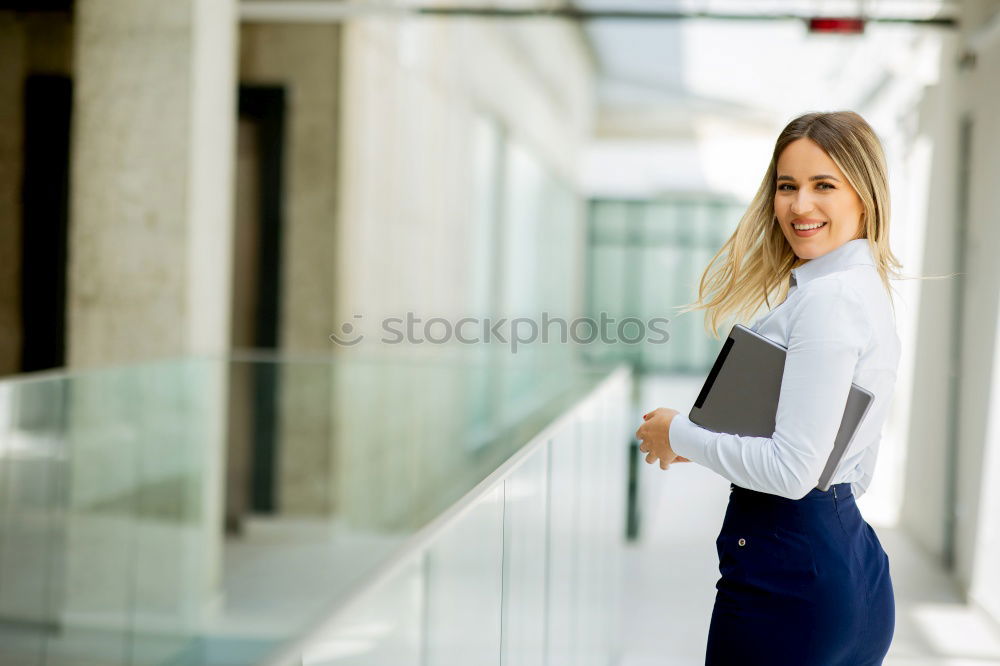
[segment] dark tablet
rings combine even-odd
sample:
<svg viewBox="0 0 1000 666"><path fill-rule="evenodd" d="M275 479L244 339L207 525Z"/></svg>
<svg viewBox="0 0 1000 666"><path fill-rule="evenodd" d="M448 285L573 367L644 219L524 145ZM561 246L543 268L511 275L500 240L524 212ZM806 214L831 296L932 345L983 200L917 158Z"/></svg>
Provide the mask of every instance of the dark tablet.
<svg viewBox="0 0 1000 666"><path fill-rule="evenodd" d="M737 323L731 330L689 414L689 419L700 426L716 432L770 438L774 434L777 409L786 351L785 347ZM829 458L817 486L822 491L828 490L832 478L874 398L871 392L852 383L842 420Z"/></svg>

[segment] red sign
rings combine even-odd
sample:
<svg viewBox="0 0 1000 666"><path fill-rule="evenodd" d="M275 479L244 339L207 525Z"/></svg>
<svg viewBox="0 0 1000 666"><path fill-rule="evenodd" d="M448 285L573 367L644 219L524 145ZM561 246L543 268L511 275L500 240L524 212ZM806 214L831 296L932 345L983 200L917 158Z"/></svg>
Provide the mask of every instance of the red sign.
<svg viewBox="0 0 1000 666"><path fill-rule="evenodd" d="M828 18L811 18L808 20L809 32L814 33L830 33L859 34L864 31L864 20L859 18Z"/></svg>

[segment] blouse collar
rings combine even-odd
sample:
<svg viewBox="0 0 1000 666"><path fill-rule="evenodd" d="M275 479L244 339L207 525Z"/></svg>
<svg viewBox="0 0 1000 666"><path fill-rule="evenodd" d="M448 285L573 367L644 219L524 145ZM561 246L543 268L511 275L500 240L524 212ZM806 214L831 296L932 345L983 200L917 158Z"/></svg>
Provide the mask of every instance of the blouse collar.
<svg viewBox="0 0 1000 666"><path fill-rule="evenodd" d="M867 237L848 241L823 255L810 260L791 270L792 279L791 284L801 286L813 279L843 270L850 266L861 265L875 265Z"/></svg>

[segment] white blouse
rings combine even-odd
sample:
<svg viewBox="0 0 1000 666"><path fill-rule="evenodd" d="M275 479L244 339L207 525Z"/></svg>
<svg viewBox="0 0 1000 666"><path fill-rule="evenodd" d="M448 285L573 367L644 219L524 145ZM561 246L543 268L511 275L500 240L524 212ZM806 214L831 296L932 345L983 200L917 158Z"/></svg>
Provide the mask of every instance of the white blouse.
<svg viewBox="0 0 1000 666"><path fill-rule="evenodd" d="M787 348L773 437L769 438L717 433L692 423L684 411L674 417L669 430L671 445L675 453L707 467L739 486L792 499L802 498L815 487L831 453L852 382L874 393L874 401L832 479L832 483L851 482L855 497L861 497L871 482L883 427L893 394L901 349L889 296L879 277L867 239L854 239L793 269L787 299L754 322L750 328Z"/></svg>

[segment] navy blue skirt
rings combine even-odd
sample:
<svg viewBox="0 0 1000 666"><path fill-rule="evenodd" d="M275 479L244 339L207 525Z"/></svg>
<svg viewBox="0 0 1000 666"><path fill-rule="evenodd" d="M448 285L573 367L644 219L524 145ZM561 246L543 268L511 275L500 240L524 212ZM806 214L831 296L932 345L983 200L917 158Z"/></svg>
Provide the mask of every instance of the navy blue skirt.
<svg viewBox="0 0 1000 666"><path fill-rule="evenodd" d="M731 485L730 499L717 542L720 575L708 638L706 665L829 666L875 666L881 664L889 649L895 626L895 605L888 558L872 527L861 516L849 483L841 483L824 492L815 488L802 499L795 500Z"/></svg>

